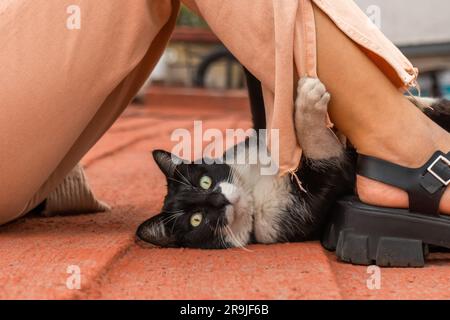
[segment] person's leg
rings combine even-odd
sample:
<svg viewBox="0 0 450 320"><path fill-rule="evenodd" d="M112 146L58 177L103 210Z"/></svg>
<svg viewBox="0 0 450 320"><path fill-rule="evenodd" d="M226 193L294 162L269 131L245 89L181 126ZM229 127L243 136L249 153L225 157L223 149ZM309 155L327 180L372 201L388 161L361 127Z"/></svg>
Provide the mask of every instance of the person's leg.
<svg viewBox="0 0 450 320"><path fill-rule="evenodd" d="M63 180L65 176L119 115L142 84L161 53L174 25L178 6L178 1L157 1L137 0L130 3L119 0L78 1L75 7L70 0L50 0L33 2L11 1L3 8L0 23L0 43L7 43L0 51L1 86L0 144L0 224L10 221L22 215L39 203ZM70 16L66 11L76 15L79 8L80 28L66 24Z"/></svg>
<svg viewBox="0 0 450 320"><path fill-rule="evenodd" d="M437 149L446 153L450 151L450 134L445 131L431 121L409 101L398 90L375 64L364 53L355 43L339 30L331 20L318 8L314 7L317 30L318 76L326 86L332 97L329 107L329 111L331 119L339 130L347 136L360 153L370 155L408 167L418 167L424 164ZM408 197L405 191L358 176L357 183L357 192L362 201L369 204L392 207L408 207ZM441 201L440 211L444 213L450 213L450 188L448 188Z"/></svg>

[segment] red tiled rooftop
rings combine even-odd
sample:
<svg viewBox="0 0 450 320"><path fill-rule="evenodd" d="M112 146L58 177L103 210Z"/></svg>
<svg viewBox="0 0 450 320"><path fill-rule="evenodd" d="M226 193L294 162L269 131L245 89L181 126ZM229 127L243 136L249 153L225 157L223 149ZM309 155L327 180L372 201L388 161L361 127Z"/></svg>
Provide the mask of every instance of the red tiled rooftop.
<svg viewBox="0 0 450 320"><path fill-rule="evenodd" d="M156 148L171 149L170 134L175 128L193 128L193 120L204 120L204 128L248 128L250 124L248 108L231 104L226 107L203 103L186 105L169 103L158 109L157 100L149 106L131 106L83 160L91 184L97 196L112 206L112 211L98 214L47 218L30 216L0 228L0 298L5 299L71 299L75 298L96 299L342 299L450 298L450 254L432 254L427 266L421 269L381 269L381 289L369 290L366 284L369 275L366 267L339 263L333 254L325 251L318 242L248 246L249 252L240 249L216 250L141 248L134 243L134 233L140 223L157 212L161 205L165 190L165 180L151 158L150 151ZM71 290L66 287L68 265L80 266L81 273L81 290Z"/></svg>

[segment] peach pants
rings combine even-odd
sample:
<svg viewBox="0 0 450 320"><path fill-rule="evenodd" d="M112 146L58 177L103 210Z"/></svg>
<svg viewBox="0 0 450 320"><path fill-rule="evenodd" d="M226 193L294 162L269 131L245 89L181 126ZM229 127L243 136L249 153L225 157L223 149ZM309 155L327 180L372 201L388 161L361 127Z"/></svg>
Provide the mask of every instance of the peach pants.
<svg viewBox="0 0 450 320"><path fill-rule="evenodd" d="M118 117L146 79L165 48L174 27L180 0L1 0L0 5L0 161L0 225L23 215L43 200L61 181ZM405 57L368 20L364 13L350 0L229 0L225 1L185 0L186 4L206 19L211 28L235 55L262 83L265 101L268 128L280 129L280 173L284 174L297 166L301 151L296 141L292 118L294 87L294 74L316 76L315 28L312 1L319 7L380 66L399 88L404 88L414 83L418 73Z"/></svg>

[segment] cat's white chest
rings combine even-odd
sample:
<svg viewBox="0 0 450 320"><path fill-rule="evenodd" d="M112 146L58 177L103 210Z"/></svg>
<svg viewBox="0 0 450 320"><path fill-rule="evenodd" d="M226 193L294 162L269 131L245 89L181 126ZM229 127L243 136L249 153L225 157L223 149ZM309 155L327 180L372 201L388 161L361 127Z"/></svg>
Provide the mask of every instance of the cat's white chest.
<svg viewBox="0 0 450 320"><path fill-rule="evenodd" d="M264 175L259 162L256 164L248 164L242 165L230 164L234 170L238 173L241 187L244 188L246 193L251 195L251 201L246 208L246 214L253 215L253 229L257 242L262 243L272 243L277 241L279 232L278 223L282 218L284 210L290 205L291 199L290 189L291 185L288 177L279 177L275 174L271 175ZM253 145L248 148L244 148L245 158L249 160L249 155L255 156L257 150Z"/></svg>
<svg viewBox="0 0 450 320"><path fill-rule="evenodd" d="M241 166L239 172L241 176L245 181L246 188L252 195L253 200L251 214L253 214L253 219L254 223L253 227L255 234L256 240L261 243L272 243L277 241L278 235L278 221L282 220L283 211L289 204L291 198L290 189L290 182L288 177L279 177L274 175L266 176L260 174L257 164L252 166Z"/></svg>
<svg viewBox="0 0 450 320"><path fill-rule="evenodd" d="M282 211L287 207L290 196L290 185L288 179L275 176L262 176L256 185L255 183L253 192L254 198L254 228L256 240L262 243L269 243L276 242L278 238L278 223L279 219L282 219L283 212Z"/></svg>

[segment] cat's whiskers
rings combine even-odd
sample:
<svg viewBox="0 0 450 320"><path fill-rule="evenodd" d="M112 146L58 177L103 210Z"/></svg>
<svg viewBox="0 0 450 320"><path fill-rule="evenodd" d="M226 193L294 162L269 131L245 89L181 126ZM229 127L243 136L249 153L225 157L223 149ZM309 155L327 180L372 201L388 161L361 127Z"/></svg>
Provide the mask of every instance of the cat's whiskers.
<svg viewBox="0 0 450 320"><path fill-rule="evenodd" d="M163 221L161 222L165 224L170 222L175 219L175 221L182 215L184 214L184 211L179 210L181 211L172 213L167 217L162 220ZM167 213L171 213L169 212L164 212Z"/></svg>
<svg viewBox="0 0 450 320"><path fill-rule="evenodd" d="M238 180L239 179L237 170L234 168L230 168L230 176L229 183L232 184L236 184L236 183Z"/></svg>
<svg viewBox="0 0 450 320"><path fill-rule="evenodd" d="M194 187L190 184L188 184L184 182L174 178L168 177L167 179L177 182L184 185L189 188L193 188Z"/></svg>
<svg viewBox="0 0 450 320"><path fill-rule="evenodd" d="M228 173L227 177L225 181L228 183L230 183L232 173L232 169L231 167Z"/></svg>
<svg viewBox="0 0 450 320"><path fill-rule="evenodd" d="M230 183L234 183L235 179L235 172L233 168L230 168L229 174L227 178L227 182Z"/></svg>
<svg viewBox="0 0 450 320"><path fill-rule="evenodd" d="M175 214L173 215L172 215L162 220L162 223L165 224L169 223L170 222L176 218L178 216Z"/></svg>
<svg viewBox="0 0 450 320"><path fill-rule="evenodd" d="M251 251L245 248L245 247L236 236L229 226L227 226L228 234L231 238L231 240L235 243L236 247L244 250L245 251Z"/></svg>
<svg viewBox="0 0 450 320"><path fill-rule="evenodd" d="M172 225L171 232L171 234L173 234L174 228L179 217L181 217L184 213L183 211L182 213L176 214L176 216Z"/></svg>
<svg viewBox="0 0 450 320"><path fill-rule="evenodd" d="M227 244L224 237L224 231L223 233L224 229L223 228L219 228L219 230L220 240L224 248L225 249L231 248L227 245Z"/></svg>
<svg viewBox="0 0 450 320"><path fill-rule="evenodd" d="M214 236L217 237L217 233L219 224L220 218L218 218L216 224L216 226L214 230Z"/></svg>
<svg viewBox="0 0 450 320"><path fill-rule="evenodd" d="M237 247L243 249L243 250L248 252L252 252L252 250L247 249L243 243L238 239L232 230L227 224L225 227L228 232L228 234L232 239L235 243Z"/></svg>
<svg viewBox="0 0 450 320"><path fill-rule="evenodd" d="M178 172L178 173L189 186L193 187L190 181L176 168L175 167L175 171Z"/></svg>
<svg viewBox="0 0 450 320"><path fill-rule="evenodd" d="M220 217L219 217L216 222L215 228L212 228L210 225L211 230L213 230L213 234L215 238L219 237L219 244L223 245L226 249L226 246L223 241L222 238L222 234L221 236L219 225L220 221Z"/></svg>

